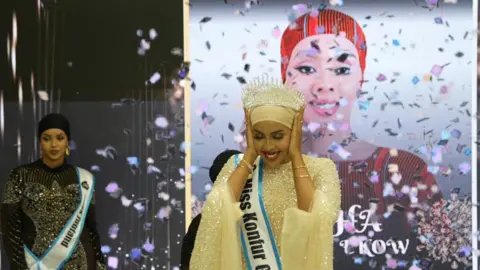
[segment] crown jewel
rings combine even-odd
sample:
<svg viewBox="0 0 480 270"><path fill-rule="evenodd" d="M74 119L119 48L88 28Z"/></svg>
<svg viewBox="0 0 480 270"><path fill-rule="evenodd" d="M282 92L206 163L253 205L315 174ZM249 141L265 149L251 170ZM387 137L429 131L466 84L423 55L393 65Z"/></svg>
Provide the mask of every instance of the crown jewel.
<svg viewBox="0 0 480 270"><path fill-rule="evenodd" d="M285 85L279 80L272 78L266 74L252 80L244 86L242 93L242 98L243 106L247 109L251 109L255 107L268 105L273 106L279 106L293 109L297 111L305 104L303 93L290 86Z"/></svg>

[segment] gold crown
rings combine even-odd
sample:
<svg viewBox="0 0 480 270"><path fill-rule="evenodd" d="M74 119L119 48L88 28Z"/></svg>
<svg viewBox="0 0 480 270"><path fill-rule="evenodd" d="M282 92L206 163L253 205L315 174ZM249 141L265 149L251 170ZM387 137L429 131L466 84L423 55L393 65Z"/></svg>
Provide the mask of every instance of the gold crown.
<svg viewBox="0 0 480 270"><path fill-rule="evenodd" d="M267 74L253 79L243 87L242 96L242 100L244 108L251 109L255 107L268 105L273 106L279 106L293 109L297 111L305 104L304 96L302 92L300 92L294 88L283 84L282 82L273 78L269 78Z"/></svg>

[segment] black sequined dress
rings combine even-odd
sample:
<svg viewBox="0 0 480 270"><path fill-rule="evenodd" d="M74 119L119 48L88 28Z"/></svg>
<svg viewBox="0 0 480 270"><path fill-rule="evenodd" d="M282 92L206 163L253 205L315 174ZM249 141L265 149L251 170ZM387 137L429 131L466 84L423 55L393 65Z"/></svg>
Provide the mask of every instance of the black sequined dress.
<svg viewBox="0 0 480 270"><path fill-rule="evenodd" d="M33 163L21 166L12 170L10 177L6 183L1 211L1 219L2 241L12 270L20 270L27 269L24 248L24 244L37 256L41 256L55 240L77 207L81 199L76 168L67 164L54 169L48 167L39 159ZM63 267L64 270L97 270L106 269L103 256L100 249L100 241L96 227L94 199L93 195L81 236L73 254Z"/></svg>

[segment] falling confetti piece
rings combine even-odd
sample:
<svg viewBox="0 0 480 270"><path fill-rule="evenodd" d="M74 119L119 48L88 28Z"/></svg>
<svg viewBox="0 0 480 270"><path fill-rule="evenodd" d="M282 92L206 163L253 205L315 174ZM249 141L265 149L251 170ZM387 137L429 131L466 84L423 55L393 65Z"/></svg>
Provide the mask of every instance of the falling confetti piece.
<svg viewBox="0 0 480 270"><path fill-rule="evenodd" d="M157 83L159 80L160 82L161 76L159 72L155 72L150 78L148 82L146 82L146 85L148 85L148 83L152 84L152 85Z"/></svg>
<svg viewBox="0 0 480 270"><path fill-rule="evenodd" d="M443 19L439 17L435 17L434 20L435 23L438 24L443 24Z"/></svg>
<svg viewBox="0 0 480 270"><path fill-rule="evenodd" d="M125 207L129 207L133 202L133 201L129 199L124 196L122 196L121 199L122 205Z"/></svg>
<svg viewBox="0 0 480 270"><path fill-rule="evenodd" d="M155 121L155 125L160 128L167 128L169 124L167 119L166 118L162 116L158 116Z"/></svg>
<svg viewBox="0 0 480 270"><path fill-rule="evenodd" d="M114 224L113 224L109 227L108 232L110 238L112 239L116 239L118 236L119 229L119 225L120 224L116 223Z"/></svg>
<svg viewBox="0 0 480 270"><path fill-rule="evenodd" d="M415 85L419 83L420 81L420 79L416 76L414 76L411 81L413 81L411 82Z"/></svg>
<svg viewBox="0 0 480 270"><path fill-rule="evenodd" d="M431 70L430 73L436 77L439 77L443 70L443 67L439 65L434 65Z"/></svg>
<svg viewBox="0 0 480 270"><path fill-rule="evenodd" d="M210 17L205 17L201 19L199 23L202 24L204 24L211 21L213 19Z"/></svg>
<svg viewBox="0 0 480 270"><path fill-rule="evenodd" d="M49 96L47 92L42 90L38 90L40 91L37 91L38 96L40 99L41 100L45 101L49 101Z"/></svg>
<svg viewBox="0 0 480 270"><path fill-rule="evenodd" d="M292 6L292 10L301 14L306 13L308 9L308 6L305 4L297 4Z"/></svg>
<svg viewBox="0 0 480 270"><path fill-rule="evenodd" d="M158 35L157 31L156 30L152 28L152 29L149 30L149 36L151 40L155 40Z"/></svg>
<svg viewBox="0 0 480 270"><path fill-rule="evenodd" d="M272 31L272 36L275 38L279 38L281 36L282 32L279 27L280 26L276 26Z"/></svg>
<svg viewBox="0 0 480 270"><path fill-rule="evenodd" d="M109 246L103 245L102 247L101 245L101 250L102 254L109 254L111 252L111 248Z"/></svg>
<svg viewBox="0 0 480 270"><path fill-rule="evenodd" d="M96 151L97 155L104 156L102 157L113 159L117 159L118 155L118 154L115 148L111 146L108 146L103 149L97 149Z"/></svg>
<svg viewBox="0 0 480 270"><path fill-rule="evenodd" d="M107 263L108 267L112 268L113 269L117 269L119 264L119 261L117 257L113 257L109 256L107 260Z"/></svg>
<svg viewBox="0 0 480 270"><path fill-rule="evenodd" d="M153 253L153 252L155 248L153 244L149 238L147 238L147 239L143 245L142 247L143 249L144 250L149 253Z"/></svg>
<svg viewBox="0 0 480 270"><path fill-rule="evenodd" d="M330 151L334 152L335 153L339 156L344 160L348 159L348 157L352 154L347 151L340 145L334 142L333 142L331 146L330 147Z"/></svg>
<svg viewBox="0 0 480 270"><path fill-rule="evenodd" d="M22 82L23 81L19 80L18 85L18 103L21 113L23 110L23 87Z"/></svg>
<svg viewBox="0 0 480 270"><path fill-rule="evenodd" d="M169 206L165 206L167 207L163 207L158 211L157 215L157 218L161 220L167 219L169 218L171 213L172 213L172 208Z"/></svg>
<svg viewBox="0 0 480 270"><path fill-rule="evenodd" d="M330 5L335 6L343 6L343 2L344 4L343 0L329 0Z"/></svg>
<svg viewBox="0 0 480 270"><path fill-rule="evenodd" d="M387 79L385 75L381 74L379 74L376 79L377 81L381 82L386 80Z"/></svg>

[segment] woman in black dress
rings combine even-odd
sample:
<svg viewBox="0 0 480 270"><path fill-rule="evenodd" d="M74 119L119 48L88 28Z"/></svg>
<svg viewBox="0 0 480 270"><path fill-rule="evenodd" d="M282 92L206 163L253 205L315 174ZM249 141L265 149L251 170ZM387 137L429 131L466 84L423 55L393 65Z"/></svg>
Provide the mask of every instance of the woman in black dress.
<svg viewBox="0 0 480 270"><path fill-rule="evenodd" d="M12 170L5 187L1 215L2 241L12 270L41 270L62 269L89 270L106 269L100 249L100 241L96 227L94 200L94 176L86 170L67 164L65 158L69 153L68 143L70 138L70 129L68 120L60 114L49 114L38 123L38 131L42 153L41 158L33 163L20 166Z"/></svg>

